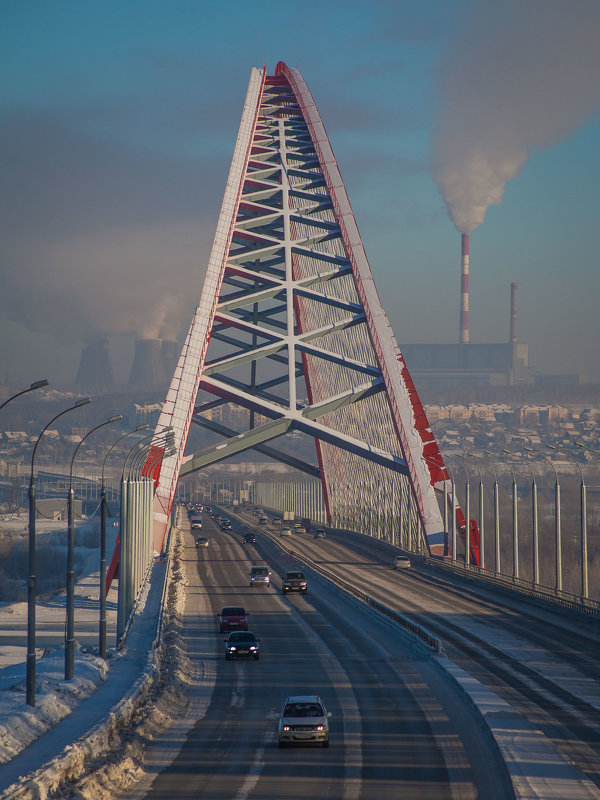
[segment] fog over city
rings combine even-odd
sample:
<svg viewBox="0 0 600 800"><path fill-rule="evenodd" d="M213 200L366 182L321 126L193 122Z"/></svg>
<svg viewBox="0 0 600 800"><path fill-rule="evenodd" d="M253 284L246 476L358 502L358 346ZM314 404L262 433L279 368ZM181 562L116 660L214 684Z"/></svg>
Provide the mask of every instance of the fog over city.
<svg viewBox="0 0 600 800"><path fill-rule="evenodd" d="M0 96L0 143L4 157L0 193L0 382L17 386L45 376L55 385L74 381L83 346L108 338L116 381L127 382L136 338L180 339L185 334L198 300L223 194L251 67L266 64L271 73L279 59L300 69L315 98L337 156L382 300L400 343L456 343L458 334L460 231L471 231L471 342L507 342L510 282L519 283L518 340L530 343L530 364L537 372L580 374L585 380L600 382L596 301L599 295L597 200L600 129L600 4L590 1L429 2L315 3L273 11L269 3L235 4L236 25L231 27L231 9L203 3L174 6L155 0L142 5L92 1L86 4L15 3L2 11L0 59L4 78ZM319 36L308 35L302 20L319 15Z"/></svg>

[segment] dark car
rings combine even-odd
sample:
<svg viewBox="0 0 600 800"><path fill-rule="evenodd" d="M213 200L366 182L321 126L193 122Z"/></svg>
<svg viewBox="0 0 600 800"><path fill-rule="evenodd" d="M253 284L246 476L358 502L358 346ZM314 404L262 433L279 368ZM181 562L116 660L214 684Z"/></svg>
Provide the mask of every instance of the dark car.
<svg viewBox="0 0 600 800"><path fill-rule="evenodd" d="M205 547L206 549L209 545L209 541L207 537L202 536L198 537L197 537L195 542L196 548Z"/></svg>
<svg viewBox="0 0 600 800"><path fill-rule="evenodd" d="M256 542L256 537L253 533L249 533L244 535L243 542L245 544L255 544Z"/></svg>
<svg viewBox="0 0 600 800"><path fill-rule="evenodd" d="M292 591L302 592L304 595L307 591L307 581L303 572L298 570L291 571L287 571L282 582L282 590L283 594Z"/></svg>
<svg viewBox="0 0 600 800"><path fill-rule="evenodd" d="M260 657L259 650L259 639L251 632L244 632L240 631L231 633L226 641L226 645L225 656L228 661L234 658L252 658L258 661Z"/></svg>
<svg viewBox="0 0 600 800"><path fill-rule="evenodd" d="M243 607L224 607L217 615L220 619L220 632L242 630L240 631L248 631L248 617L249 615Z"/></svg>
<svg viewBox="0 0 600 800"><path fill-rule="evenodd" d="M222 521L220 525L221 529L221 530L226 531L232 530L232 525L230 521L231 520L226 519Z"/></svg>

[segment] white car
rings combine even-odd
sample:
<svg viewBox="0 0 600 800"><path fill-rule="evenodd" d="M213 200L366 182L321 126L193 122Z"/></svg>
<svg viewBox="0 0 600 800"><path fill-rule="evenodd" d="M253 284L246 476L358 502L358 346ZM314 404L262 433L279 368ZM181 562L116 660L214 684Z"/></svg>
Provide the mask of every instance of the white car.
<svg viewBox="0 0 600 800"><path fill-rule="evenodd" d="M394 558L393 567L395 569L401 569L410 568L411 564L410 559L406 556L399 555Z"/></svg>
<svg viewBox="0 0 600 800"><path fill-rule="evenodd" d="M327 712L323 699L316 695L295 695L286 698L281 711L278 731L279 747L295 744L319 744L323 747L329 747L329 719L331 714Z"/></svg>
<svg viewBox="0 0 600 800"><path fill-rule="evenodd" d="M280 536L291 536L292 534L292 529L288 527L283 527L280 532Z"/></svg>
<svg viewBox="0 0 600 800"><path fill-rule="evenodd" d="M270 586L270 577L271 573L266 565L253 565L250 571L249 582L250 588L260 585Z"/></svg>

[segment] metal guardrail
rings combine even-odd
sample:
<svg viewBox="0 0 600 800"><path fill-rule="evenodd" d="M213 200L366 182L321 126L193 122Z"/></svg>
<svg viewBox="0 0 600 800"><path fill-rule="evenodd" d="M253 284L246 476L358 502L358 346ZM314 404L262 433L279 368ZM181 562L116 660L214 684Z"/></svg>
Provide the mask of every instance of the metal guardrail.
<svg viewBox="0 0 600 800"><path fill-rule="evenodd" d="M467 565L438 558L426 556L424 559L427 564L444 572L449 572L458 577L480 583L504 588L519 594L546 602L580 613L589 617L600 618L600 602L550 587L544 587L525 579L509 576L473 565Z"/></svg>

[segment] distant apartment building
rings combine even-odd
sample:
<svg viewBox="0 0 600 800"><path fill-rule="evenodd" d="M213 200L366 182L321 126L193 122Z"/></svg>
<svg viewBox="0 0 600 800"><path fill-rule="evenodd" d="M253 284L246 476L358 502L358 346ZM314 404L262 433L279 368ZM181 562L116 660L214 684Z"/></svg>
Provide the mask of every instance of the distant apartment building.
<svg viewBox="0 0 600 800"><path fill-rule="evenodd" d="M162 403L156 403L140 404L133 402L128 407L125 414L127 424L133 428L146 424L152 429L155 428L158 422L162 408Z"/></svg>

